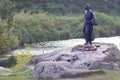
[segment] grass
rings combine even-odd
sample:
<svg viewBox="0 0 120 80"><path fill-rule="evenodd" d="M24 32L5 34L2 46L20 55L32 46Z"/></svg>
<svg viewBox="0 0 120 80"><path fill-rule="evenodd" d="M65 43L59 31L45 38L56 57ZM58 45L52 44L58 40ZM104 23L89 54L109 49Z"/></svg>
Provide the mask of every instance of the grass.
<svg viewBox="0 0 120 80"><path fill-rule="evenodd" d="M76 75L71 75L67 74L62 76L63 77L62 80L67 79L69 80L70 79L74 80L75 77L75 79L78 78L78 80L79 80L79 77L81 79L82 77L82 80L120 80L120 71L105 70L92 70L91 72L87 71L89 72L84 72L80 74L81 73L74 74ZM28 69L29 70L21 70L13 71L11 75L7 76L0 75L0 80L44 80L42 79L34 79L32 76L32 70ZM53 79L48 79L51 80L55 80ZM57 80L59 80L58 78Z"/></svg>
<svg viewBox="0 0 120 80"><path fill-rule="evenodd" d="M61 76L63 79L70 79L74 80L75 79L76 80L76 78L79 80L79 79L82 80L120 80L120 71L104 70L91 70L93 71L89 71L81 73L77 73L73 75L69 74L65 74Z"/></svg>
<svg viewBox="0 0 120 80"><path fill-rule="evenodd" d="M86 77L90 76L94 74L105 74L105 71L103 70L89 70L91 71L80 72L82 73L70 74L64 74L60 76L63 78L71 78L82 77Z"/></svg>
<svg viewBox="0 0 120 80"><path fill-rule="evenodd" d="M106 70L106 74L102 75L92 75L83 79L84 80L120 80L120 71L116 71Z"/></svg>
<svg viewBox="0 0 120 80"><path fill-rule="evenodd" d="M13 71L10 75L6 76L0 75L0 80L28 80L32 79L32 70L28 69L29 70L21 70Z"/></svg>

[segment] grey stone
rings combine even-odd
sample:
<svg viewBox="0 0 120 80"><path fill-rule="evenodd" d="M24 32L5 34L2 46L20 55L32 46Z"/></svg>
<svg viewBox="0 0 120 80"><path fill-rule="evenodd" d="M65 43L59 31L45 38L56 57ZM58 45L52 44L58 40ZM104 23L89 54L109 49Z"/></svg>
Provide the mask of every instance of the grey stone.
<svg viewBox="0 0 120 80"><path fill-rule="evenodd" d="M45 61L47 62L42 62L38 64L37 65L34 70L33 75L35 78L59 78L61 74L65 73L69 71L67 67L67 66L71 65L69 63L61 62Z"/></svg>
<svg viewBox="0 0 120 80"><path fill-rule="evenodd" d="M32 66L31 65L35 67L34 69L33 76L38 78L41 77L46 78L48 77L59 78L61 74L67 73L69 74L73 74L78 72L82 72L87 70L100 69L98 68L102 69L100 68L106 69L117 70L119 69L118 66L117 62L119 51L116 46L112 44L100 43L95 43L93 44L98 46L94 47L98 49L94 50L90 50L89 48L89 51L78 49L78 45L76 46L63 49L54 51L48 54L40 55L33 58L28 64L28 66ZM85 46L79 45L83 47Z"/></svg>

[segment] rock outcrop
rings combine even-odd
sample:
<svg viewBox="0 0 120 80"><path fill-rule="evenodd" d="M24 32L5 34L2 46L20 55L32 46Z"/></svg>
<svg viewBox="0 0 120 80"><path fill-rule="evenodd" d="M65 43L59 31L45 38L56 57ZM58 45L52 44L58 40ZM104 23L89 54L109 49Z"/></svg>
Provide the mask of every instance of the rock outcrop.
<svg viewBox="0 0 120 80"><path fill-rule="evenodd" d="M33 76L39 78L49 78L47 77L54 78L58 78L62 76L60 75L66 74L75 75L73 74L80 73L86 71L102 68L116 70L118 69L117 59L119 51L116 46L112 44L100 43L94 43L94 45L79 45L72 47L71 47L64 49L54 51L48 54L42 55L37 56L32 59L29 63L28 65L30 66L34 66L35 67L33 72Z"/></svg>

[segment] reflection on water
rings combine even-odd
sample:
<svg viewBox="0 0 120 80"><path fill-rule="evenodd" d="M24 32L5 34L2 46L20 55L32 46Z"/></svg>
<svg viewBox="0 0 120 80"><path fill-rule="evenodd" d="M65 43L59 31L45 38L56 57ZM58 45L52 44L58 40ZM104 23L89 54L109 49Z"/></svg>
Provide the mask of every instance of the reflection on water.
<svg viewBox="0 0 120 80"><path fill-rule="evenodd" d="M80 44L84 44L85 40L84 42L84 39L70 39L68 40L63 40L57 41L53 41L42 43L34 43L30 45L31 49L30 52L35 55L43 54L43 50L45 53L48 53L55 50L68 47ZM112 43L116 45L117 45L117 46L120 50L120 37L118 36L114 37L110 37L104 38L97 38L93 41L95 42L106 43ZM19 50L16 50L12 53L14 53L17 51L19 52L26 49L17 49Z"/></svg>

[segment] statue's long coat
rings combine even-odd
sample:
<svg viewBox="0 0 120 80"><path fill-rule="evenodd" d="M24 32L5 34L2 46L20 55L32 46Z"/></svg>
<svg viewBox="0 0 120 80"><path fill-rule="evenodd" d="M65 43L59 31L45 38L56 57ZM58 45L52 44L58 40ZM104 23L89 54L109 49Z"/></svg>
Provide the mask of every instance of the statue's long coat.
<svg viewBox="0 0 120 80"><path fill-rule="evenodd" d="M86 10L84 16L84 26L83 30L85 37L86 42L90 42L94 40L94 35L93 26L92 19L96 20L95 19L93 12L91 10L89 11Z"/></svg>

